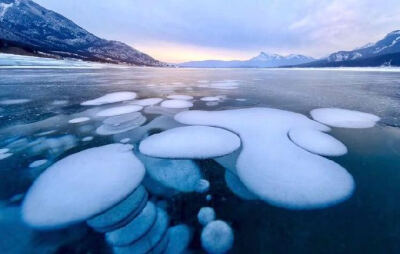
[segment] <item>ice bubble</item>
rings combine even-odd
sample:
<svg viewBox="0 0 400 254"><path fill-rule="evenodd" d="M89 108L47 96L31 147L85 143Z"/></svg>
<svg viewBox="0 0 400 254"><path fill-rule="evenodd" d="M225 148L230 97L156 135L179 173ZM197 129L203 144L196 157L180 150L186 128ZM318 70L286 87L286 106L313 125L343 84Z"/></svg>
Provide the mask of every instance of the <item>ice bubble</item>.
<svg viewBox="0 0 400 254"><path fill-rule="evenodd" d="M221 100L221 98L216 96L212 97L213 96L207 96L209 97L204 97L200 98L201 101L210 102L217 102Z"/></svg>
<svg viewBox="0 0 400 254"><path fill-rule="evenodd" d="M129 143L130 142L130 138L123 138L125 139L121 139L120 142L121 143Z"/></svg>
<svg viewBox="0 0 400 254"><path fill-rule="evenodd" d="M87 136L83 138L82 139L83 142L88 142L93 140L95 138L92 136Z"/></svg>
<svg viewBox="0 0 400 254"><path fill-rule="evenodd" d="M303 148L313 153L328 156L339 156L343 155L347 153L347 149L345 145L341 142L329 135L320 131L313 130L309 129L293 129L288 132L290 138L294 143Z"/></svg>
<svg viewBox="0 0 400 254"><path fill-rule="evenodd" d="M144 208L139 215L126 225L114 231L109 232L105 234L106 239L108 243L114 246L125 246L131 244L137 240L145 234L152 226L156 220L157 216L157 210L155 206L152 202L148 202Z"/></svg>
<svg viewBox="0 0 400 254"><path fill-rule="evenodd" d="M152 106L158 104L162 101L164 100L161 98L145 98L147 99L136 100L131 103L134 104L142 106Z"/></svg>
<svg viewBox="0 0 400 254"><path fill-rule="evenodd" d="M6 159L7 158L13 155L13 153L3 153L1 154L0 155L0 160Z"/></svg>
<svg viewBox="0 0 400 254"><path fill-rule="evenodd" d="M157 207L157 217L155 222L148 232L138 240L131 245L122 247L114 247L113 249L115 254L126 254L124 253L131 254L133 253L138 254L142 254L147 253L153 249L162 239L166 233L168 228L169 218L168 214L163 210Z"/></svg>
<svg viewBox="0 0 400 254"><path fill-rule="evenodd" d="M233 231L229 225L225 222L220 220L209 222L201 232L201 243L204 250L209 253L216 254L220 254L228 252L232 248L234 241L234 236Z"/></svg>
<svg viewBox="0 0 400 254"><path fill-rule="evenodd" d="M4 154L9 152L9 149L7 148L1 148L0 150L0 154Z"/></svg>
<svg viewBox="0 0 400 254"><path fill-rule="evenodd" d="M184 108L188 108L193 107L193 103L189 101L183 100L179 100L173 99L175 100L166 100L161 103L161 107L177 109Z"/></svg>
<svg viewBox="0 0 400 254"><path fill-rule="evenodd" d="M212 107L212 106L216 106L220 104L218 102L214 102L212 101L210 102L206 102L206 105Z"/></svg>
<svg viewBox="0 0 400 254"><path fill-rule="evenodd" d="M242 199L247 200L254 200L258 199L257 196L250 192L244 185L236 175L236 174L230 171L231 170L226 170L225 173L225 179L227 186L234 194Z"/></svg>
<svg viewBox="0 0 400 254"><path fill-rule="evenodd" d="M100 117L105 117L116 116L130 113L135 112L142 110L143 107L138 105L124 105L126 106L121 106L109 108L98 112L96 115Z"/></svg>
<svg viewBox="0 0 400 254"><path fill-rule="evenodd" d="M103 121L103 125L99 126L96 130L96 133L100 135L109 135L113 134L122 133L136 128L140 126L144 123L146 122L146 117L145 117L139 112L134 112L132 113L126 114L118 116L111 117L106 119Z"/></svg>
<svg viewBox="0 0 400 254"><path fill-rule="evenodd" d="M207 196L206 194L206 201L211 201L212 199L212 195L208 194Z"/></svg>
<svg viewBox="0 0 400 254"><path fill-rule="evenodd" d="M143 164L134 156L131 150L133 146L120 144L112 144L104 146L88 149L68 156L59 161L54 164L38 177L29 190L23 203L22 208L22 215L25 222L33 227L42 228L47 228L60 227L85 220L104 211L122 200L138 186L144 177L145 171Z"/></svg>
<svg viewBox="0 0 400 254"><path fill-rule="evenodd" d="M318 108L320 109L315 109L310 112L312 118L319 122L320 122L333 127L348 128L369 128L374 126L380 119L378 116L372 114L356 111L338 108Z"/></svg>
<svg viewBox="0 0 400 254"><path fill-rule="evenodd" d="M45 159L40 159L42 160L37 160L29 164L29 168L34 168L39 167L47 163L49 161Z"/></svg>
<svg viewBox="0 0 400 254"><path fill-rule="evenodd" d="M31 155L40 155L44 153L48 153L52 155L57 155L62 153L76 146L77 145L77 141L75 136L69 135L65 135L55 138L40 138L37 140L28 145L28 150Z"/></svg>
<svg viewBox="0 0 400 254"><path fill-rule="evenodd" d="M183 192L192 192L197 190L200 181L202 176L200 169L192 160L178 160L160 159L141 155L137 155L144 164L146 168L146 172L148 176L158 183L164 186Z"/></svg>
<svg viewBox="0 0 400 254"><path fill-rule="evenodd" d="M177 114L175 118L178 122L195 125L207 125L225 128L240 135L242 142L242 149L236 164L237 175L250 192L254 193L261 199L273 205L293 209L310 209L328 207L348 199L352 194L355 186L353 178L345 169L333 161L307 151L292 142L288 136L288 132L293 128L321 131L329 131L328 127L311 120L303 115L287 111L268 108L249 108L243 109L220 111L188 111Z"/></svg>
<svg viewBox="0 0 400 254"><path fill-rule="evenodd" d="M23 104L27 103L31 101L30 99L5 99L0 101L0 105L14 105Z"/></svg>
<svg viewBox="0 0 400 254"><path fill-rule="evenodd" d="M197 184L196 191L200 193L204 193L208 191L210 187L210 183L209 181L204 179L200 179L198 183Z"/></svg>
<svg viewBox="0 0 400 254"><path fill-rule="evenodd" d="M68 122L73 124L77 123L81 123L89 121L91 119L88 117L77 117L79 118L75 118L68 121Z"/></svg>
<svg viewBox="0 0 400 254"><path fill-rule="evenodd" d="M192 100L193 98L193 96L186 95L174 94L176 95L171 95L167 96L168 99L175 100Z"/></svg>
<svg viewBox="0 0 400 254"><path fill-rule="evenodd" d="M229 131L219 128L203 126L189 126L185 127L180 127L172 129L156 134L150 136L141 142L139 148L140 152L146 155L160 158L199 159L203 159L217 157L232 153L240 147L240 138L235 134Z"/></svg>
<svg viewBox="0 0 400 254"><path fill-rule="evenodd" d="M106 232L114 230L123 226L130 222L130 220L136 217L142 210L146 205L148 198L147 192L143 186L140 186L135 190L125 199L120 202L120 203L99 215L87 221L87 224L94 229L99 232Z"/></svg>
<svg viewBox="0 0 400 254"><path fill-rule="evenodd" d="M84 106L101 105L106 104L119 102L123 101L132 100L136 98L137 96L137 94L133 92L113 92L115 93L110 93L98 98L91 100L86 101L80 104Z"/></svg>
<svg viewBox="0 0 400 254"><path fill-rule="evenodd" d="M192 239L192 233L190 229L187 225L181 224L182 225L177 225L172 227L168 229L167 236L169 240L168 244L164 252L164 254L180 254L185 253L185 251L189 245Z"/></svg>
<svg viewBox="0 0 400 254"><path fill-rule="evenodd" d="M149 106L144 109L144 112L147 114L155 114L167 116L173 116L176 114L185 110L187 110L187 108L168 108L160 106Z"/></svg>
<svg viewBox="0 0 400 254"><path fill-rule="evenodd" d="M198 220L200 224L204 226L211 222L215 220L216 216L214 209L210 207L202 207L199 211L197 215Z"/></svg>

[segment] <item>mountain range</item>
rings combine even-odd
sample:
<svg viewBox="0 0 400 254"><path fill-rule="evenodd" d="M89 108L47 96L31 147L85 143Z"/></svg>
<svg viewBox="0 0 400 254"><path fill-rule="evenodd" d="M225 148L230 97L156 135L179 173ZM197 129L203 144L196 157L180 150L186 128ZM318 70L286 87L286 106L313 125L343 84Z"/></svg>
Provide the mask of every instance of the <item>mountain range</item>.
<svg viewBox="0 0 400 254"><path fill-rule="evenodd" d="M122 63L135 65L158 66L165 66L167 65L121 42L102 39L90 33L70 20L55 12L48 10L41 6L30 0L0 0L0 52L33 55L60 58L75 58L90 61L94 61L112 63Z"/></svg>
<svg viewBox="0 0 400 254"><path fill-rule="evenodd" d="M388 34L382 39L374 43L370 43L362 47L349 51L339 51L331 54L327 57L316 61L299 65L299 67L363 67L386 66L400 66L400 30L396 30Z"/></svg>
<svg viewBox="0 0 400 254"><path fill-rule="evenodd" d="M236 60L228 61L216 60L194 61L177 64L181 67L206 68L260 68L275 67L291 65L297 65L311 62L316 60L314 58L302 55L293 54L286 56L275 54L268 54L262 51L259 55L248 60Z"/></svg>

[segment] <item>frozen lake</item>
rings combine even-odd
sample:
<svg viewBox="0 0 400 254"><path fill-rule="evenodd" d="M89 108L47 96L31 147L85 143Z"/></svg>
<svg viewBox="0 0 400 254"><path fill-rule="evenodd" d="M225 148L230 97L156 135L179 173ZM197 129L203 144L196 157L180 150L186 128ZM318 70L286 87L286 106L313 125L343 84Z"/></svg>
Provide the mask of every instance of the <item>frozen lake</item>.
<svg viewBox="0 0 400 254"><path fill-rule="evenodd" d="M0 68L0 253L123 253L123 247L116 247L111 243L121 238L97 232L88 220L105 211L128 196L121 189L138 193L138 186L144 186L143 198L155 205L170 221L163 234L146 231L142 237L158 238L146 251L166 250L185 237L173 238L170 228L183 223L189 228L188 250L200 254L210 243L203 234L205 217L198 221L199 210L203 207L213 207L216 219L224 221L233 232L233 242L223 229L217 227L216 235L229 244L231 253L397 253L400 249L400 206L398 200L400 185L400 72L377 70L230 69L84 68ZM146 170L146 177L123 185L107 185L107 167L101 180L110 190L100 185L93 189L84 187L81 178L101 177L105 166L96 162L96 156L81 154L86 150L119 142L133 145L134 156L127 158L111 150L98 151L111 166L119 164L121 177L129 174L124 167L142 162ZM41 200L51 207L65 204L64 196L36 190L26 194L41 173L59 169L70 172L43 180L43 189L54 187L69 198L69 187L82 196L75 202L68 199L67 216L40 205ZM149 135L161 133L187 125L200 125L209 127L182 130L147 139ZM328 111L310 111L321 108L337 108L351 110L346 120L339 119L345 114ZM77 163L53 164L77 153ZM21 219L21 206L30 199L32 204L22 212L27 220ZM81 211L81 203L93 199L93 206ZM116 198L107 207L103 196ZM193 115L190 110L212 111ZM372 115L353 115L354 111L366 112ZM123 246L138 246L140 239ZM112 231L130 222L121 223L106 232ZM72 174L73 184L63 183ZM133 159L129 165L123 165L120 161ZM98 190L100 197L90 194ZM130 231L135 233L138 227L132 227Z"/></svg>

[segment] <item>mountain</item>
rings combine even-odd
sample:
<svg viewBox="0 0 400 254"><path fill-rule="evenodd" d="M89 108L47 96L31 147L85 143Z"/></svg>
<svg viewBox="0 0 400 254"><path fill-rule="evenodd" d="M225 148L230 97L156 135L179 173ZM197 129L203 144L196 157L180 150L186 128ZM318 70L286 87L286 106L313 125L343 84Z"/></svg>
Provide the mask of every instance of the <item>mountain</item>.
<svg viewBox="0 0 400 254"><path fill-rule="evenodd" d="M276 67L288 65L295 65L307 63L315 60L313 58L301 55L297 55L293 54L287 56L283 56L275 54L269 54L262 52L259 55L248 60L241 61L241 60L224 61L220 60L216 60L194 61L178 64L178 66L183 67L208 68L244 68L246 67L251 68L255 68Z"/></svg>
<svg viewBox="0 0 400 254"><path fill-rule="evenodd" d="M70 20L55 12L46 9L30 0L0 0L0 52L45 56L76 58L91 61L95 61L113 63L123 63L136 65L157 66L163 66L166 65L141 52L121 42L102 39L90 33L77 25Z"/></svg>
<svg viewBox="0 0 400 254"><path fill-rule="evenodd" d="M377 42L372 44L370 43L364 46L351 51L339 51L329 55L327 58L315 61L310 63L302 64L298 67L329 67L352 66L389 66L400 66L399 60L400 50L400 30L396 30L388 34L381 40Z"/></svg>

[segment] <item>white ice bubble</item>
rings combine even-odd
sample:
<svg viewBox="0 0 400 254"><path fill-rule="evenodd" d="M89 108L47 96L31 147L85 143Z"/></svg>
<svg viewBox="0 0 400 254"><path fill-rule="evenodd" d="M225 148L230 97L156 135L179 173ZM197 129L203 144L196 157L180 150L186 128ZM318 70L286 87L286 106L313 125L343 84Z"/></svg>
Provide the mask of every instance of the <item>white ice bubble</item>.
<svg viewBox="0 0 400 254"><path fill-rule="evenodd" d="M204 97L200 98L201 101L210 102L217 102L221 100L221 98L217 96L206 96L208 97Z"/></svg>
<svg viewBox="0 0 400 254"><path fill-rule="evenodd" d="M23 104L27 103L31 101L30 99L3 99L5 100L0 100L0 105L16 105Z"/></svg>
<svg viewBox="0 0 400 254"><path fill-rule="evenodd" d="M313 153L328 156L339 156L343 155L347 153L347 149L345 145L341 142L333 137L327 134L320 131L309 129L295 129L290 130L288 134L290 138L294 143L303 148Z"/></svg>
<svg viewBox="0 0 400 254"><path fill-rule="evenodd" d="M236 175L236 174L229 170L225 170L225 179L227 186L234 194L242 199L247 200L256 200L258 199L256 195L250 192L247 188L240 180Z"/></svg>
<svg viewBox="0 0 400 254"><path fill-rule="evenodd" d="M164 100L161 98L145 98L147 99L142 99L133 101L132 104L134 104L142 106L152 106L158 104Z"/></svg>
<svg viewBox="0 0 400 254"><path fill-rule="evenodd" d="M130 142L130 138L123 138L125 139L121 139L120 142L121 143L125 143L123 144L128 143Z"/></svg>
<svg viewBox="0 0 400 254"><path fill-rule="evenodd" d="M216 216L214 209L211 207L202 207L199 211L197 215L198 220L200 224L204 226L211 222L215 220Z"/></svg>
<svg viewBox="0 0 400 254"><path fill-rule="evenodd" d="M348 128L369 128L374 126L380 119L378 116L368 113L338 108L318 108L320 109L315 109L310 112L312 118L319 122L320 122L333 127Z"/></svg>
<svg viewBox="0 0 400 254"><path fill-rule="evenodd" d="M203 126L189 126L185 127L180 127L172 129L156 134L150 136L142 141L139 147L141 153L150 156L163 158L198 159L203 159L217 157L232 153L240 147L240 138L235 134L229 131L219 128Z"/></svg>
<svg viewBox="0 0 400 254"><path fill-rule="evenodd" d="M45 159L40 159L42 160L37 160L29 164L30 169L31 168L34 168L39 167L47 163L49 161Z"/></svg>
<svg viewBox="0 0 400 254"><path fill-rule="evenodd" d="M9 149L7 148L1 148L0 150L0 154L4 154L9 152Z"/></svg>
<svg viewBox="0 0 400 254"><path fill-rule="evenodd" d="M105 234L106 239L108 243L114 246L121 246L128 245L134 242L144 235L149 230L156 220L157 216L157 209L155 205L151 202L147 202L146 206L144 208L139 215L126 225L120 228Z"/></svg>
<svg viewBox="0 0 400 254"><path fill-rule="evenodd" d="M1 153L0 156L0 160L6 159L7 158L13 155L13 153Z"/></svg>
<svg viewBox="0 0 400 254"><path fill-rule="evenodd" d="M92 136L87 136L83 138L82 139L83 142L88 142L93 140L95 138Z"/></svg>
<svg viewBox="0 0 400 254"><path fill-rule="evenodd" d="M201 243L203 248L207 253L216 254L221 254L226 253L232 248L234 241L234 236L233 231L229 225L225 222L220 220L209 222L201 232Z"/></svg>
<svg viewBox="0 0 400 254"><path fill-rule="evenodd" d="M161 103L161 107L176 109L184 108L188 108L193 107L193 103L189 101L183 100L179 100L173 99L175 100L166 100Z"/></svg>
<svg viewBox="0 0 400 254"><path fill-rule="evenodd" d="M108 118L103 121L103 124L96 129L96 133L100 135L110 135L114 134L121 133L134 129L140 126L144 123L146 122L146 117L145 117L139 112L132 112L134 113L125 114Z"/></svg>
<svg viewBox="0 0 400 254"><path fill-rule="evenodd" d="M192 100L193 98L193 96L186 95L176 94L175 95L171 95L167 96L168 99L175 100Z"/></svg>
<svg viewBox="0 0 400 254"><path fill-rule="evenodd" d="M238 134L242 140L242 149L236 164L237 175L248 190L255 194L261 199L273 205L293 209L312 209L332 206L349 198L352 194L355 186L353 178L345 169L335 162L321 156L308 152L291 141L288 136L288 132L293 128L308 129L319 131L329 131L328 127L311 120L303 115L287 111L268 108L249 108L245 109L218 111L188 111L177 114L175 118L178 122L195 125L207 125L225 128Z"/></svg>
<svg viewBox="0 0 400 254"><path fill-rule="evenodd" d="M190 229L187 225L181 224L169 228L167 233L167 237L169 238L168 244L164 252L162 253L167 254L181 254L186 253L185 251L189 245L192 239L192 233Z"/></svg>
<svg viewBox="0 0 400 254"><path fill-rule="evenodd" d="M96 115L100 117L107 117L121 115L139 111L142 110L143 107L138 105L124 105L126 106L121 106L109 108L98 112Z"/></svg>
<svg viewBox="0 0 400 254"><path fill-rule="evenodd" d="M210 182L208 180L204 179L200 179L198 183L197 184L196 191L200 193L204 193L208 191L210 187Z"/></svg>
<svg viewBox="0 0 400 254"><path fill-rule="evenodd" d="M95 99L86 101L80 104L84 106L101 105L106 104L119 102L123 101L132 100L136 98L137 96L137 94L133 92L113 92L115 93L110 93Z"/></svg>
<svg viewBox="0 0 400 254"><path fill-rule="evenodd" d="M38 177L28 192L22 206L22 216L24 221L32 227L43 228L47 228L60 227L85 220L92 216L104 211L122 200L140 184L145 174L145 169L143 165L134 155L131 150L133 146L120 144L112 144L104 146L89 149L67 156L54 164Z"/></svg>
<svg viewBox="0 0 400 254"><path fill-rule="evenodd" d="M81 123L89 121L91 119L88 117L77 117L79 118L75 118L68 121L68 122L73 124L77 123Z"/></svg>
<svg viewBox="0 0 400 254"><path fill-rule="evenodd" d="M202 176L200 169L193 161L189 160L177 160L161 159L140 155L138 155L140 159L144 164L146 168L148 176L159 184L164 186L170 188L183 192L192 192L197 190L200 181Z"/></svg>
<svg viewBox="0 0 400 254"><path fill-rule="evenodd" d="M126 246L122 247L114 247L113 250L115 254L130 254L134 253L136 254L147 253L150 251L160 242L167 231L169 222L169 217L167 213L163 210L157 207L157 217L155 222L147 233L140 238L131 245Z"/></svg>

